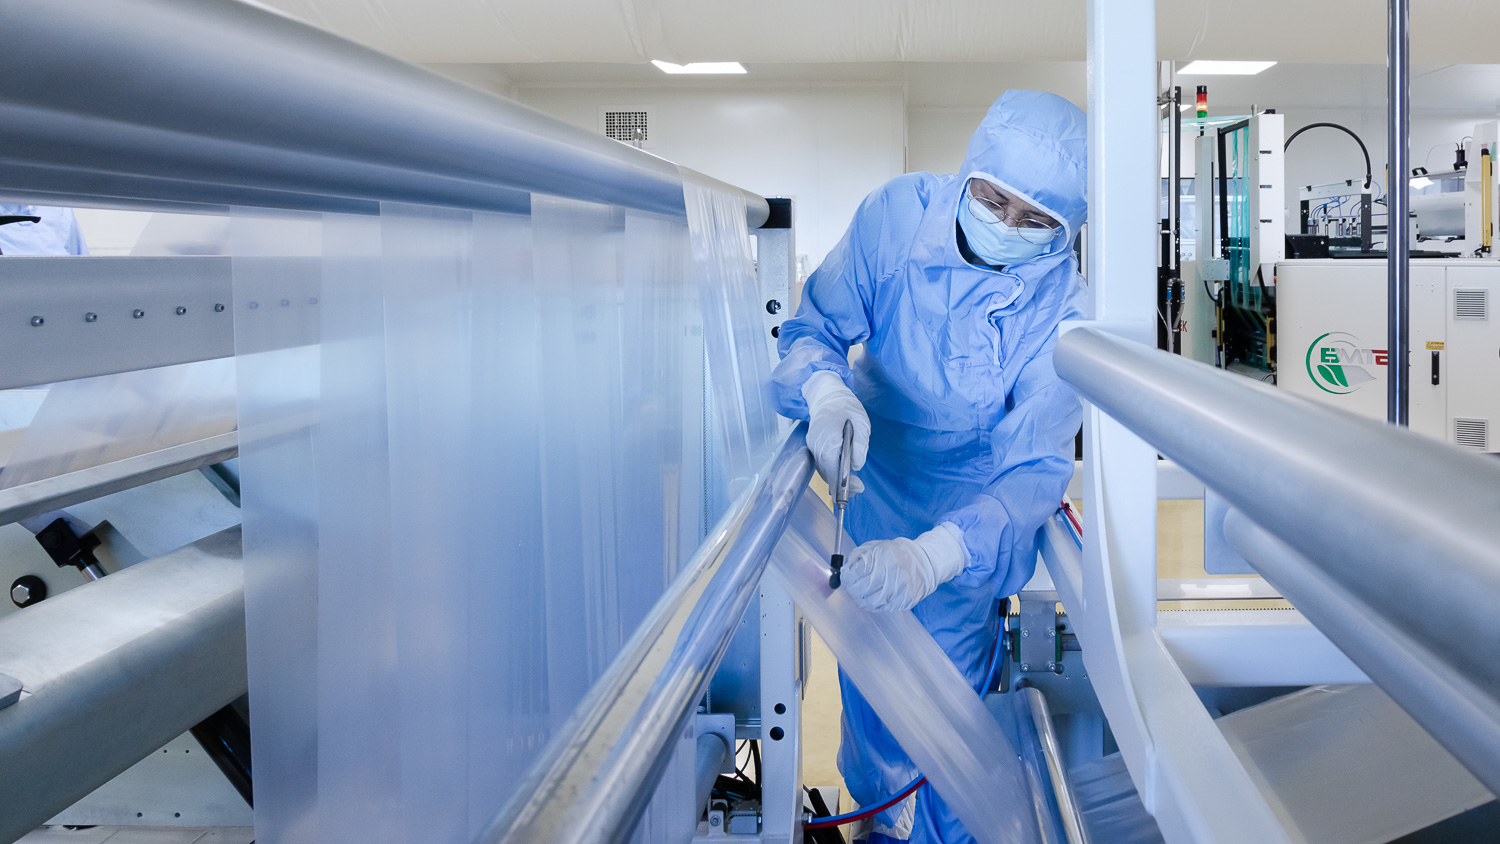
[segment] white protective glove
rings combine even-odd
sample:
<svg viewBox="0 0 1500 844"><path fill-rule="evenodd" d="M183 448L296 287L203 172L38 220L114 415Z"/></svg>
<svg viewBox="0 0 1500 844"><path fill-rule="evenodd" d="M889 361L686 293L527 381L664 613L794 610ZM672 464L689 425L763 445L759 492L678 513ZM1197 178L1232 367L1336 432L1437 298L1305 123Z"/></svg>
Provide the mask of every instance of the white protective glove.
<svg viewBox="0 0 1500 844"><path fill-rule="evenodd" d="M842 586L861 607L872 612L894 612L910 609L944 583L958 575L965 567L967 555L962 542L962 532L952 523L945 522L919 536L915 540L902 538L866 542L854 549L842 570Z"/></svg>
<svg viewBox="0 0 1500 844"><path fill-rule="evenodd" d="M853 450L851 469L855 473L865 465L871 432L871 424L862 404L836 373L828 370L818 370L807 379L801 390L810 412L810 422L806 440L819 473L832 489L836 481L845 420L853 422ZM863 483L851 475L849 494L853 495L863 490Z"/></svg>

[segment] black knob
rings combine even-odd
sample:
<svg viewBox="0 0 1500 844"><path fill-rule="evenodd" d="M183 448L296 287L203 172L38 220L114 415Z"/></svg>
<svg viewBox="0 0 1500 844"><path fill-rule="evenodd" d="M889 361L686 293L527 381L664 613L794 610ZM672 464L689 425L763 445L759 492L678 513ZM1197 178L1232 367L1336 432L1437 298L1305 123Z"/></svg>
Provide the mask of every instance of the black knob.
<svg viewBox="0 0 1500 844"><path fill-rule="evenodd" d="M766 309L770 314L777 314L781 310L782 306L778 300L772 299L767 302Z"/></svg>

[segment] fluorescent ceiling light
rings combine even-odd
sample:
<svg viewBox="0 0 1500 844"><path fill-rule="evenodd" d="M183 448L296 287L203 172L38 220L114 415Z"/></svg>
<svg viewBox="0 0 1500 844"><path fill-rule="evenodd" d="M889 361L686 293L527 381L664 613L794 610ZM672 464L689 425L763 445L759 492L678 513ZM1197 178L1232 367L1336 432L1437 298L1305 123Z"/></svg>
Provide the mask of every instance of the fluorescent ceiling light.
<svg viewBox="0 0 1500 844"><path fill-rule="evenodd" d="M1277 63L1273 61L1231 61L1197 60L1178 70L1178 75L1256 75Z"/></svg>
<svg viewBox="0 0 1500 844"><path fill-rule="evenodd" d="M676 64L653 59L652 64L664 72L670 74L746 74L746 69L738 62L702 62L683 64Z"/></svg>

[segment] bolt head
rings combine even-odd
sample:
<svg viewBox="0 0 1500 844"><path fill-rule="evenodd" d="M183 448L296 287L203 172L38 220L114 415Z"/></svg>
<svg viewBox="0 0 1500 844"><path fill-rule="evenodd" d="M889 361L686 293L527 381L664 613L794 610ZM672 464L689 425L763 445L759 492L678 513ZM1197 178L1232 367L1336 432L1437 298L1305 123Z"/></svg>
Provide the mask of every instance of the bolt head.
<svg viewBox="0 0 1500 844"><path fill-rule="evenodd" d="M145 315L145 311L141 309L135 309L132 313L133 318L138 319L142 319Z"/></svg>
<svg viewBox="0 0 1500 844"><path fill-rule="evenodd" d="M1048 670L1055 672L1057 668L1056 663L1050 662L1048 664Z"/></svg>
<svg viewBox="0 0 1500 844"><path fill-rule="evenodd" d="M98 318L97 313L93 312L89 312L84 315L85 322L90 323L96 322Z"/></svg>
<svg viewBox="0 0 1500 844"><path fill-rule="evenodd" d="M34 327L39 327L43 325L45 321L43 317L39 316L33 316L30 320L30 325Z"/></svg>
<svg viewBox="0 0 1500 844"><path fill-rule="evenodd" d="M1024 673L1024 671L1029 671L1029 663L1023 662L1021 665L1021 669Z"/></svg>
<svg viewBox="0 0 1500 844"><path fill-rule="evenodd" d="M1022 629L1021 634L1023 638L1029 637L1029 629Z"/></svg>
<svg viewBox="0 0 1500 844"><path fill-rule="evenodd" d="M178 306L174 309L177 316L185 315L187 311L186 307L182 306Z"/></svg>
<svg viewBox="0 0 1500 844"><path fill-rule="evenodd" d="M1051 638L1055 637L1056 633L1055 629L1049 629L1047 632L1047 637Z"/></svg>
<svg viewBox="0 0 1500 844"><path fill-rule="evenodd" d="M11 591L12 601L18 605L23 605L30 601L31 597L31 591L29 587L24 584L16 584Z"/></svg>
<svg viewBox="0 0 1500 844"><path fill-rule="evenodd" d="M216 303L214 306L214 312L218 313L222 313L225 309L224 304L220 303Z"/></svg>

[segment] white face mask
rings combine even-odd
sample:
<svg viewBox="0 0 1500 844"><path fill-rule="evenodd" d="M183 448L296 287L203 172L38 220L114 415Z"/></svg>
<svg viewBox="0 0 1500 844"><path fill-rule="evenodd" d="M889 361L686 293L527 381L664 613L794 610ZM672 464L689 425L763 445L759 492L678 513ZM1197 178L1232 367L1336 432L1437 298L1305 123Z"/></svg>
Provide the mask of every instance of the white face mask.
<svg viewBox="0 0 1500 844"><path fill-rule="evenodd" d="M960 204L959 223L962 228L969 247L979 259L989 265L1008 266L1031 260L1050 251L1051 239L1036 244L1022 234L1021 229L1005 224L995 215L979 203L970 200L966 189L964 198Z"/></svg>

